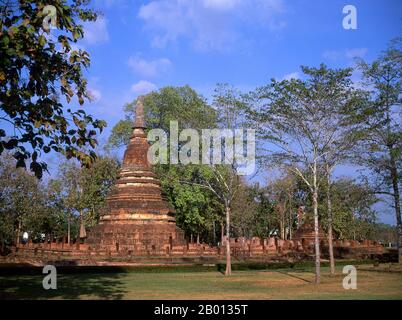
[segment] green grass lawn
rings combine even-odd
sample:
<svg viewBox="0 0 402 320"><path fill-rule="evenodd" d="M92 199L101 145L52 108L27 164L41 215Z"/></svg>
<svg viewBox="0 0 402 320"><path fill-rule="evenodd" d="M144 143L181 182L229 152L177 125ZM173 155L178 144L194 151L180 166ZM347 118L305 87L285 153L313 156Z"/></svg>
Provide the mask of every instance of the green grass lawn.
<svg viewBox="0 0 402 320"><path fill-rule="evenodd" d="M85 273L58 274L57 290L43 290L42 285L43 274L25 275L0 275L0 299L200 299L204 300L211 299L402 299L402 273L358 271L357 284L357 290L345 290L342 286L342 280L344 276L340 267L336 270L338 275L330 276L326 267L322 268L322 282L319 286L314 284L314 275L309 267L297 269L257 270L235 271L231 277L226 277L220 272L215 270L201 271L197 267L193 271L187 267L184 271L179 268L161 272L160 269L137 270L129 272Z"/></svg>

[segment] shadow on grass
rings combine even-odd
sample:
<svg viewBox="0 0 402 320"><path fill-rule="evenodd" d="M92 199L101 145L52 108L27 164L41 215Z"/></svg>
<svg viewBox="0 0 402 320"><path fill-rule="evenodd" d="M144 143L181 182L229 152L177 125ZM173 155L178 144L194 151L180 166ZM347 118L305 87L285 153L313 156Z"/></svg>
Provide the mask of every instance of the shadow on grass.
<svg viewBox="0 0 402 320"><path fill-rule="evenodd" d="M292 271L293 274L288 273L290 272L282 271L278 270L277 272L281 274L283 274L290 277L300 280L307 283L312 283L311 281L301 277L301 276L296 275L293 273L297 272L299 273L303 271L298 270L300 271Z"/></svg>
<svg viewBox="0 0 402 320"><path fill-rule="evenodd" d="M85 296L84 298L109 299L122 299L126 291L124 288L124 283L121 278L122 274L110 274L67 274L58 275L57 280L57 289L44 290L42 283L45 274L24 276L0 276L0 300L21 299L27 299L31 300L44 299L79 299Z"/></svg>

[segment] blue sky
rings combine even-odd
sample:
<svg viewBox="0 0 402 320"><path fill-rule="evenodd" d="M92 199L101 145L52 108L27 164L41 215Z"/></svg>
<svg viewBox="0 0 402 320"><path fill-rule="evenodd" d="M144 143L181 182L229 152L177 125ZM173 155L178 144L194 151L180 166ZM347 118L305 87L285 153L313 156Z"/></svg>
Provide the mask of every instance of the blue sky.
<svg viewBox="0 0 402 320"><path fill-rule="evenodd" d="M113 125L123 116L122 106L138 95L166 85L183 85L188 84L208 98L217 82L226 82L246 91L267 83L272 78L299 77L300 65L314 66L322 62L334 67L352 66L354 57L362 57L370 61L376 57L381 50L385 49L390 39L401 35L402 2L398 0L333 1L323 0L203 0L193 1L179 0L159 1L93 0L91 5L103 14L96 23L85 24L85 38L77 44L90 53L92 63L87 75L90 89L96 99L86 107L88 111L107 120L109 125L105 137ZM343 15L342 10L346 4L353 4L357 10L357 30L345 30L342 26Z"/></svg>
<svg viewBox="0 0 402 320"><path fill-rule="evenodd" d="M401 35L402 0L352 0L348 1L334 0L206 0L191 1L181 0L159 1L93 0L92 7L103 13L96 23L85 24L85 38L77 44L91 55L91 66L87 74L89 86L96 101L86 105L87 111L108 121L108 127L99 140L105 142L114 124L123 117L122 106L137 96L167 85L189 85L207 98L211 96L216 82L227 82L242 90L247 91L266 83L272 78L280 79L300 76L300 65L316 66L322 62L332 67L344 67L353 66L355 57L361 57L369 61L373 60L387 45L390 40ZM341 23L345 15L342 11L345 5L354 5L357 11L357 30L345 30ZM381 214L381 221L394 224L393 210L385 210L385 205L379 205L380 211L389 211L389 214ZM354 175L355 168L343 167L337 170L336 175ZM359 78L357 72L354 76L356 82Z"/></svg>
<svg viewBox="0 0 402 320"><path fill-rule="evenodd" d="M402 0L247 0L160 0L152 1L118 0L92 0L91 6L102 13L96 22L84 24L84 38L75 45L89 52L91 59L91 66L86 74L94 101L84 105L86 111L96 117L107 121L108 126L99 139L101 143L105 143L113 126L124 117L123 104L133 101L137 96L167 85L189 85L209 99L217 83L228 82L244 92L265 84L272 78L282 79L300 76L300 65L316 66L323 62L332 67L344 67L353 66L355 57L361 57L368 61L375 59L380 52L385 49L390 40L402 34ZM357 11L357 30L345 30L342 25L344 15L342 11L345 5L354 5ZM381 221L394 224L395 218L392 210L382 203L379 207ZM356 168L343 166L336 171L337 176L345 175L356 176ZM51 173L60 161L59 156L50 154L49 165ZM267 178L267 173L256 178L261 181ZM355 72L353 80L358 81L359 75ZM116 152L121 155L121 150Z"/></svg>

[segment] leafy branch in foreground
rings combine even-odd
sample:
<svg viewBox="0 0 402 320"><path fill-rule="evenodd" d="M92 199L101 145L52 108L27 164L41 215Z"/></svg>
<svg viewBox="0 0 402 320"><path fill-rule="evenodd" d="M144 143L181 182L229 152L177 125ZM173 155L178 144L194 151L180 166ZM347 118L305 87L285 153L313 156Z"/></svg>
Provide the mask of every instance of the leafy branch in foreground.
<svg viewBox="0 0 402 320"><path fill-rule="evenodd" d="M95 152L83 150L85 146L95 147L97 143L96 134L106 126L106 121L94 119L83 110L75 108L64 109L63 98L69 104L75 97L81 106L85 99L90 100L90 95L87 89L87 82L83 75L83 69L88 68L90 63L88 53L80 49L74 50L71 44L84 37L82 22L96 20L97 14L86 7L89 1L75 0L71 1L59 0L51 2L57 13L57 36L42 29L42 25L45 14L41 13L47 3L41 1L23 0L17 4L5 1L1 3L0 40L0 116L0 154L5 150L10 150L17 161L17 167L26 167L29 160L31 169L39 179L47 167L45 162L39 162L40 155L54 151L64 154L68 159L77 158L82 164L87 165L95 158Z"/></svg>

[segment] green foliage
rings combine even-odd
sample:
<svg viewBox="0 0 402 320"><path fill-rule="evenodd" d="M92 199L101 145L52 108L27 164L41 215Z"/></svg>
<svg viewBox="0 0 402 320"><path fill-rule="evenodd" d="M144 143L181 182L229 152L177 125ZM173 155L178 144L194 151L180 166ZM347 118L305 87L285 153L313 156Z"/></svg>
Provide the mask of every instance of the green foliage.
<svg viewBox="0 0 402 320"><path fill-rule="evenodd" d="M50 182L54 186L58 186L56 194L60 198L61 206L71 219L75 215L82 214L86 225L91 227L99 221L100 211L104 205L107 194L117 178L118 172L120 167L118 162L112 158L99 156L89 168L83 168L74 162L66 162L61 164L59 170L59 176Z"/></svg>
<svg viewBox="0 0 402 320"><path fill-rule="evenodd" d="M199 174L196 167L190 165L185 166L156 166L156 172L161 180L162 188L169 202L176 209L176 222L187 234L200 235L208 239L214 221L219 221L223 210L220 204L209 191L202 186L194 183L197 174Z"/></svg>
<svg viewBox="0 0 402 320"><path fill-rule="evenodd" d="M88 226L94 226L99 220L100 212L104 205L106 197L117 178L120 168L120 164L116 159L108 157L99 157L90 167L81 169L83 182L82 185L82 199L85 216L85 220Z"/></svg>
<svg viewBox="0 0 402 320"><path fill-rule="evenodd" d="M375 225L373 229L374 229L371 236L371 239L379 241L387 246L389 243L393 244L397 244L398 240L397 235L397 227L382 223L379 223Z"/></svg>
<svg viewBox="0 0 402 320"><path fill-rule="evenodd" d="M207 104L206 100L189 86L177 87L162 87L159 91L152 92L144 96L143 102L144 106L145 119L148 129L157 128L165 130L168 134L170 121L178 121L179 129L188 128L199 129L212 127L216 122L216 115L214 109ZM136 100L125 105L125 119L121 120L113 127L111 136L109 138L109 145L112 147L119 147L128 144L132 131L132 127L134 119Z"/></svg>
<svg viewBox="0 0 402 320"><path fill-rule="evenodd" d="M21 168L15 169L15 161L9 154L5 154L0 157L0 240L2 244L10 244L14 242L17 230L21 230L25 227L32 229L32 225L39 224L45 227L50 223L51 218L46 216L43 210L45 199L45 195L43 192L43 185L34 177Z"/></svg>
<svg viewBox="0 0 402 320"><path fill-rule="evenodd" d="M213 99L213 105L217 111L218 119L218 123L221 127L234 129L239 128L245 128L247 125L247 111L249 111L248 99L247 96L234 87L226 83L218 83L214 91Z"/></svg>
<svg viewBox="0 0 402 320"><path fill-rule="evenodd" d="M39 162L41 152L48 153L52 150L64 154L68 159L75 158L87 166L95 157L95 153L82 151L85 145L93 147L98 143L94 136L106 126L106 121L94 119L83 110L66 109L61 100L65 99L69 104L75 96L81 106L89 97L87 83L83 76L83 69L88 68L90 63L88 53L82 50L72 50L71 46L84 36L81 21L94 21L97 15L87 7L88 1L76 0L71 1L61 0L51 1L57 12L57 36L45 33L41 26L44 18L43 7L49 3L45 1L24 0L17 2L3 2L0 9L2 13L0 25L0 107L2 114L0 118L3 127L0 131L0 155L5 149L12 151L18 167L25 167L30 161L30 168L39 179L47 167L45 162ZM10 129L4 128L7 123Z"/></svg>
<svg viewBox="0 0 402 320"><path fill-rule="evenodd" d="M250 186L244 183L239 187L239 191L234 199L232 206L232 216L233 236L239 236L251 238L255 236L265 238L271 235L273 231L277 228L274 217L274 202L267 196L265 188L262 188L257 184Z"/></svg>
<svg viewBox="0 0 402 320"><path fill-rule="evenodd" d="M305 78L279 81L272 79L270 84L257 89L253 95L254 107L250 113L250 118L254 120L258 129L258 133L261 140L271 142L275 151L268 157L268 161L272 161L299 172L315 163L319 165L328 157L331 165L346 157L346 153L356 139L353 126L349 120L347 110L360 107L365 100L366 96L364 92L353 88L351 78L352 68L338 69L330 69L322 63L319 67L313 68L301 66ZM308 184L313 185L310 180ZM267 155L266 150L262 150ZM298 166L298 170L293 169Z"/></svg>
<svg viewBox="0 0 402 320"><path fill-rule="evenodd" d="M343 239L354 239L359 240L368 239L372 239L374 235L375 225L377 218L377 212L371 207L379 201L379 200L370 186L365 184L359 183L349 178L342 178L334 181L331 190L333 217L333 227L336 238ZM327 226L326 205L325 197L320 197L321 219L324 229Z"/></svg>
<svg viewBox="0 0 402 320"><path fill-rule="evenodd" d="M124 146L128 144L132 133L133 120L129 118L125 117L127 118L123 120L121 120L112 128L112 132L108 140L108 142L109 146L114 147L119 147Z"/></svg>
<svg viewBox="0 0 402 320"><path fill-rule="evenodd" d="M380 55L378 59L369 64L360 59L359 65L367 86L372 89L370 93L370 101L364 108L351 110L353 121L365 123L364 127L361 131L363 137L356 149L355 160L359 165L363 165L371 172L366 178L373 187L375 192L390 197L393 201L393 207L395 211L396 222L398 233L399 262L402 263L402 230L401 197L400 191L402 187L402 132L401 128L402 82L402 37L393 40L387 50Z"/></svg>
<svg viewBox="0 0 402 320"><path fill-rule="evenodd" d="M377 59L370 64L360 60L359 66L363 73L363 77L367 85L372 89L369 103L362 108L350 110L354 120L366 124L362 130L362 139L356 149L355 160L358 164L366 166L370 170L371 176L370 181L376 192L390 196L394 198L397 221L402 226L400 208L400 193L402 177L401 169L402 163L402 132L401 128L402 82L402 51L401 47L402 39L398 38L394 40L390 47Z"/></svg>
<svg viewBox="0 0 402 320"><path fill-rule="evenodd" d="M377 217L378 213L373 209L373 205L379 202L379 198L375 195L374 191L368 184L359 182L353 179L343 177L333 181L331 191L333 217L333 230L335 239L354 239L358 240L367 239L379 240L377 228ZM297 212L300 206L304 207L303 211L307 218L312 218L313 206L312 196L307 186L298 175L291 174L285 174L269 183L265 190L261 190L266 196L272 209L266 218L265 223L269 230L269 234L280 234L281 220L287 231L291 226L293 233L297 228ZM325 232L328 228L328 215L326 193L320 191L318 199L318 209L320 222ZM322 178L322 190L326 190L326 186L325 179ZM289 236L289 230L285 235L287 239Z"/></svg>
<svg viewBox="0 0 402 320"><path fill-rule="evenodd" d="M108 157L98 157L90 168L83 168L71 161L61 164L57 176L46 183L39 180L21 168L15 169L15 160L10 154L3 154L0 158L0 244L7 245L12 244L20 233L27 231L31 239L41 241L43 234L55 237L62 237L67 235L68 224L70 224L72 237L76 237L80 223L79 213L82 213L87 226L91 226L97 223L106 195L117 177L119 166L117 161Z"/></svg>

